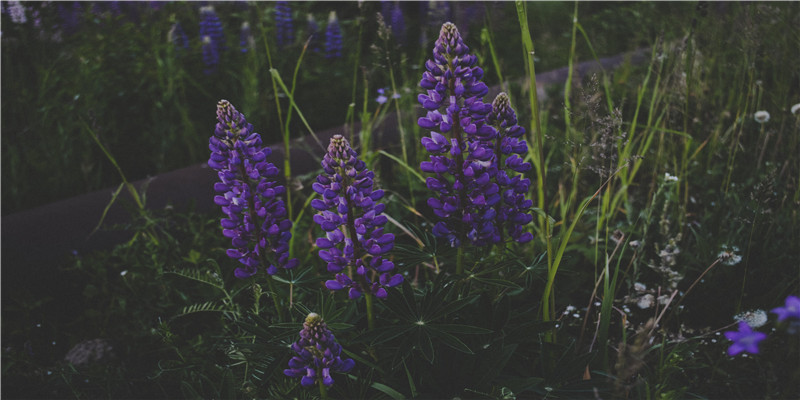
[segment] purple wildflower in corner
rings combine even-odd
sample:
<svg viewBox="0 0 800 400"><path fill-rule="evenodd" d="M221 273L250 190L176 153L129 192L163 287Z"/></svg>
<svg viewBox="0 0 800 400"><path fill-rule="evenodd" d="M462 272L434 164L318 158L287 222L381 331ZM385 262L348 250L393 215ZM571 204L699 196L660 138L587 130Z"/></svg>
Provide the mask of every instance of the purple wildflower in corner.
<svg viewBox="0 0 800 400"><path fill-rule="evenodd" d="M523 231L523 227L532 221L533 217L530 213L533 202L525 197L529 190L530 180L520 175L531 169L531 164L523 161L523 157L528 151L527 142L522 138L525 132L524 128L518 125L515 112L506 93L499 93L492 103L492 111L488 116L487 121L494 126L498 133L494 143L496 172L495 179L500 189L501 201L496 204L497 214L497 224L500 228L501 242L506 232L512 240L522 243L532 240L533 236L530 232Z"/></svg>
<svg viewBox="0 0 800 400"><path fill-rule="evenodd" d="M285 375L294 378L301 378L301 385L306 387L314 385L320 379L324 385L330 387L334 382L331 372L346 373L353 369L355 362L351 359L341 357L342 348L336 341L334 336L320 316L315 313L309 313L300 332L300 339L291 346L296 355L288 362L289 368L284 370Z"/></svg>
<svg viewBox="0 0 800 400"><path fill-rule="evenodd" d="M800 300L797 296L789 295L785 300L785 307L778 307L771 310L771 312L777 315L779 322L783 321L787 319L794 319L800 321Z"/></svg>
<svg viewBox="0 0 800 400"><path fill-rule="evenodd" d="M320 212L312 218L325 232L325 236L318 238L315 244L320 248L319 257L327 262L327 271L336 273L335 280L326 281L326 287L331 290L349 289L349 298L355 299L366 293L384 299L387 295L386 288L398 285L404 280L401 274L390 275L394 267L394 263L383 256L394 247L394 234L384 232L383 226L389 219L382 214L386 205L376 202L383 197L383 190L373 190L374 173L368 170L344 137L338 134L333 136L322 162L323 172L312 187L322 198L312 200L311 206Z"/></svg>
<svg viewBox="0 0 800 400"><path fill-rule="evenodd" d="M235 277L242 279L256 274L259 266L266 266L267 274L274 275L279 267L289 269L298 265L297 259L289 259L289 245L292 223L288 218L284 202L280 197L286 189L274 181L278 176L278 169L265 159L271 154L271 148L262 146L261 137L228 100L220 100L217 106L217 122L214 134L208 142L211 153L208 165L219 173L220 182L215 183L214 188L218 194L213 201L221 207L225 217L221 221L223 235L231 239L232 248L227 250L227 255L238 260L245 266L235 269Z"/></svg>
<svg viewBox="0 0 800 400"><path fill-rule="evenodd" d="M279 47L283 47L292 44L294 40L294 27L291 8L288 1L278 1L275 6L275 19L277 34L277 43Z"/></svg>
<svg viewBox="0 0 800 400"><path fill-rule="evenodd" d="M767 337L767 335L761 332L755 331L744 321L739 321L739 331L728 331L724 333L725 337L734 342L730 346L727 351L730 356L734 356L745 351L752 354L758 354L759 352L758 343Z"/></svg>
<svg viewBox="0 0 800 400"><path fill-rule="evenodd" d="M420 163L421 171L436 174L427 178L426 185L435 194L426 202L440 219L433 228L433 233L438 237L446 239L452 247L459 247L465 240L477 246L489 245L500 241L499 229L494 225L496 213L494 207L500 200L499 187L493 182L494 154L491 146L498 132L485 121L493 106L482 102L482 98L488 92L488 88L481 80L484 71L476 65L477 57L470 54L455 25L447 21L442 27L433 51L433 60L427 60L420 86L428 92L418 96L418 101L427 111L427 115L418 120L418 126L431 131L430 137L421 138L422 144L431 155L430 160Z"/></svg>
<svg viewBox="0 0 800 400"><path fill-rule="evenodd" d="M325 56L328 60L342 57L342 35L337 16L335 11L331 11L329 15L328 23L325 34Z"/></svg>
<svg viewBox="0 0 800 400"><path fill-rule="evenodd" d="M216 72L218 66L220 54L224 50L225 44L225 40L221 22L214 10L213 6L205 6L200 8L201 17L200 26L200 37L202 41L202 48L203 60L206 67L204 73L208 75Z"/></svg>

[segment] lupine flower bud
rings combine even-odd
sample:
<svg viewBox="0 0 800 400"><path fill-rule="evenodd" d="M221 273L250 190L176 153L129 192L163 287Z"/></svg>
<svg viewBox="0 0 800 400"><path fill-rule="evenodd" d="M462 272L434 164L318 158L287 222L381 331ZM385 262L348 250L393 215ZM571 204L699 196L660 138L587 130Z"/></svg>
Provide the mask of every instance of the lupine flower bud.
<svg viewBox="0 0 800 400"><path fill-rule="evenodd" d="M349 288L349 298L354 299L360 297L362 293L370 293L379 298L385 298L387 294L386 288L400 284L403 279L401 274L391 275L394 265L391 261L384 259L384 255L393 248L394 234L384 232L383 226L388 220L382 213L386 205L376 202L383 197L383 190L373 190L374 173L369 171L343 136L337 134L332 137L327 152L322 161L323 172L312 187L322 198L312 200L311 206L320 212L312 218L325 232L325 236L318 238L316 244L320 248L319 255L327 264L327 271L337 273L334 280L326 281L326 287L333 291Z"/></svg>
<svg viewBox="0 0 800 400"><path fill-rule="evenodd" d="M433 51L433 59L427 61L420 85L428 94L419 94L418 101L428 111L426 116L419 119L418 126L431 130L431 136L422 138L421 143L431 155L430 160L420 163L421 171L436 174L426 180L428 188L434 192L434 197L428 198L428 204L441 220L432 228L435 235L446 239L452 247L459 247L464 240L479 246L492 244L500 240L499 231L495 225L496 211L494 207L500 199L499 188L492 178L495 171L493 145L497 132L491 125L486 123L486 117L493 107L481 101L489 89L481 80L484 71L476 66L477 58L470 54L455 25L449 22L443 24Z"/></svg>
<svg viewBox="0 0 800 400"><path fill-rule="evenodd" d="M220 100L217 107L217 124L214 134L208 142L212 154L207 164L217 171L220 181L213 186L220 195L215 196L214 202L221 206L226 217L221 220L223 235L231 239L232 248L227 250L228 256L239 260L244 266L234 270L237 278L246 278L255 274L259 265L267 266L267 274L274 275L278 267L293 268L298 264L297 259L289 259L289 245L292 223L287 217L287 212L283 201L280 197L286 189L275 182L279 170L265 159L271 154L271 148L262 146L261 137L237 110L226 100Z"/></svg>
<svg viewBox="0 0 800 400"><path fill-rule="evenodd" d="M331 11L329 15L328 24L326 29L325 56L328 59L340 58L342 55L342 38L341 31L335 11Z"/></svg>
<svg viewBox="0 0 800 400"><path fill-rule="evenodd" d="M9 13L13 22L17 24L23 24L27 22L26 12L25 11L25 7L18 1L12 1L7 1L7 5Z"/></svg>
<svg viewBox="0 0 800 400"><path fill-rule="evenodd" d="M495 180L499 186L501 201L496 204L497 216L497 224L500 228L501 238L507 232L510 238L520 243L529 242L533 237L532 233L523 231L523 226L532 221L533 217L529 212L533 202L526 198L530 185L530 179L524 178L521 174L531 169L530 163L524 162L523 158L528 150L526 141L522 138L525 132L524 128L518 125L515 112L506 93L499 93L492 104L492 109L487 118L488 122L493 125L498 132L494 145L496 168Z"/></svg>
<svg viewBox="0 0 800 400"><path fill-rule="evenodd" d="M310 313L306 318L300 333L300 339L291 346L292 350L297 354L288 362L289 368L284 370L284 375L295 378L301 378L301 384L306 387L314 385L320 378L325 386L330 387L334 382L330 372L347 373L355 366L355 362L351 359L341 357L342 348L335 340L334 336L320 316L315 313Z"/></svg>
<svg viewBox="0 0 800 400"><path fill-rule="evenodd" d="M294 27L292 19L291 9L288 1L277 1L275 8L275 20L277 31L277 43L279 47L287 46L293 43L294 39Z"/></svg>

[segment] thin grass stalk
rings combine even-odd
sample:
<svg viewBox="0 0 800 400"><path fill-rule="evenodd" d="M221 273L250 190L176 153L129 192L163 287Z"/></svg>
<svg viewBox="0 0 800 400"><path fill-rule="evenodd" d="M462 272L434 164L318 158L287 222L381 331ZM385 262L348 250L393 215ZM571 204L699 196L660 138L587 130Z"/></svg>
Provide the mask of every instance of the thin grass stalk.
<svg viewBox="0 0 800 400"><path fill-rule="evenodd" d="M546 168L545 155L543 147L543 133L540 119L534 60L534 47L527 20L527 4L520 0L516 0L516 9L521 31L522 39L525 50L525 59L530 81L529 98L532 113L531 142L535 144L538 157L532 157L537 176L537 196L539 208L547 215L546 188ZM542 309L544 321L549 321L554 311L549 309L551 303L549 298L552 294L552 284L550 276L554 279L557 267L554 263L552 253L550 219L539 215L540 230L544 237L547 250L548 266L548 288L545 292L548 298Z"/></svg>
<svg viewBox="0 0 800 400"><path fill-rule="evenodd" d="M267 279L268 287L270 291L270 296L272 299L277 313L279 323L284 321L284 313L277 295L277 291L276 291L273 277L271 275L267 275Z"/></svg>
<svg viewBox="0 0 800 400"><path fill-rule="evenodd" d="M392 99L394 104L397 117L397 126L400 134L401 148L403 160L407 165L408 162L406 133L403 122L398 99ZM411 181L408 169L405 169L406 180L408 185L408 189L411 200L411 204L416 204L414 196L414 191L412 190ZM398 93L393 69L390 62L389 65L389 75L393 93L394 94Z"/></svg>
<svg viewBox="0 0 800 400"><path fill-rule="evenodd" d="M291 157L290 146L290 124L292 116L292 106L287 111L286 121L283 131L284 157L284 174L287 186L289 186L285 192L286 196L286 203L288 219L293 221L293 214L291 182L292 175L291 170L290 155ZM295 92L298 73L303 59L311 40L310 36L304 45L295 67L292 79L291 97L293 97Z"/></svg>

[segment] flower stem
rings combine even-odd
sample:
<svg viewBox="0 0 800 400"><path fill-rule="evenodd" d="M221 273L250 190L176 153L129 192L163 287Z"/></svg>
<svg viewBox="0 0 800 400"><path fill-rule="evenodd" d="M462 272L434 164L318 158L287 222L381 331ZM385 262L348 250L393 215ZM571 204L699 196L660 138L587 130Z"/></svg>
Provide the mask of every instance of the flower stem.
<svg viewBox="0 0 800 400"><path fill-rule="evenodd" d="M320 395L321 399L328 399L327 390L326 386L325 386L321 377L318 377L317 380L319 387Z"/></svg>
<svg viewBox="0 0 800 400"><path fill-rule="evenodd" d="M457 251L456 266L456 274L461 274L463 271L463 247L460 246Z"/></svg>
<svg viewBox="0 0 800 400"><path fill-rule="evenodd" d="M374 330L374 322L373 301L373 297L372 293L366 292L368 293L364 293L366 301L366 305L368 325L368 331Z"/></svg>

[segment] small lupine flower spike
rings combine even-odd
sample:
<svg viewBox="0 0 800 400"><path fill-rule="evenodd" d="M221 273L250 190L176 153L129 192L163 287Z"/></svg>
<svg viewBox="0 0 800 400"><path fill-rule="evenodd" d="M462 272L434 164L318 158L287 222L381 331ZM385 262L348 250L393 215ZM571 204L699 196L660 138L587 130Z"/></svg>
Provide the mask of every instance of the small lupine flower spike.
<svg viewBox="0 0 800 400"><path fill-rule="evenodd" d="M226 217L221 220L223 235L231 239L232 248L227 250L228 256L237 260L245 266L235 269L236 278L246 278L256 274L259 265L267 266L267 274L274 275L278 268L294 268L298 263L297 259L289 259L289 245L292 223L288 218L284 202L280 197L286 189L275 182L279 170L265 159L271 154L270 148L262 146L261 137L228 100L220 100L217 106L217 122L214 134L208 142L212 154L207 164L217 171L220 179L214 186L215 191L221 194L214 197L215 203L221 206Z"/></svg>
<svg viewBox="0 0 800 400"><path fill-rule="evenodd" d="M730 356L734 356L742 352L747 352L753 354L758 354L759 352L758 343L767 337L767 335L761 332L753 331L746 321L739 321L739 331L729 331L724 333L725 337L734 342L729 347L727 352Z"/></svg>
<svg viewBox="0 0 800 400"><path fill-rule="evenodd" d="M335 11L331 11L329 15L328 23L325 34L325 56L328 60L342 57L342 38L341 29L339 25L337 16Z"/></svg>
<svg viewBox="0 0 800 400"><path fill-rule="evenodd" d="M427 61L420 85L428 94L419 94L418 101L427 111L427 115L418 120L418 126L431 131L431 136L422 138L422 144L431 155L430 160L422 162L420 166L423 172L436 174L426 180L427 187L434 192L434 196L428 199L428 204L440 219L433 228L433 233L438 237L445 238L452 247L459 247L464 240L479 246L489 245L500 240L499 230L495 225L496 211L494 207L500 200L499 189L493 178L495 157L492 147L498 132L485 121L493 106L481 102L488 89L481 80L484 71L476 65L477 57L470 54L455 25L447 21L442 27L433 51L433 59Z"/></svg>
<svg viewBox="0 0 800 400"><path fill-rule="evenodd" d="M369 171L343 136L338 134L333 136L322 162L323 172L312 187L322 198L312 200L311 206L320 212L312 218L325 231L325 235L316 240L316 245L320 248L319 257L327 262L328 272L336 273L335 280L326 281L326 287L332 290L349 289L349 298L355 299L367 292L379 298L385 298L387 294L386 288L396 286L404 280L401 274L390 275L394 267L393 262L384 258L385 254L394 247L394 234L384 232L383 225L389 220L382 213L386 205L376 202L384 196L381 189L373 190L374 173Z"/></svg>
<svg viewBox="0 0 800 400"><path fill-rule="evenodd" d="M277 43L279 47L287 46L293 43L294 39L294 28L291 9L288 1L277 1L275 8L275 20L277 31Z"/></svg>
<svg viewBox="0 0 800 400"><path fill-rule="evenodd" d="M284 370L284 375L295 378L301 378L301 384L306 387L314 385L320 378L324 385L329 387L335 382L331 375L332 372L347 373L355 366L355 362L351 359L341 357L342 348L335 340L334 336L320 316L315 313L310 313L306 318L300 333L300 339L291 346L292 350L297 354L288 362L289 368Z"/></svg>
<svg viewBox="0 0 800 400"><path fill-rule="evenodd" d="M515 112L506 93L499 93L492 103L492 111L488 116L488 120L498 132L494 146L497 171L495 175L495 179L500 189L501 201L495 206L497 210L497 224L500 229L501 241L506 231L512 240L522 243L532 240L533 235L523 230L524 226L531 222L533 218L530 212L533 202L525 197L529 190L531 180L524 178L521 174L531 169L531 164L523 161L524 156L528 150L526 141L522 138L525 132L524 128L518 125Z"/></svg>
<svg viewBox="0 0 800 400"><path fill-rule="evenodd" d="M206 66L204 73L208 75L216 72L219 62L220 55L224 49L225 39L221 22L214 10L213 6L205 6L200 9L201 14L200 29L200 36L202 43L202 52L203 60Z"/></svg>

